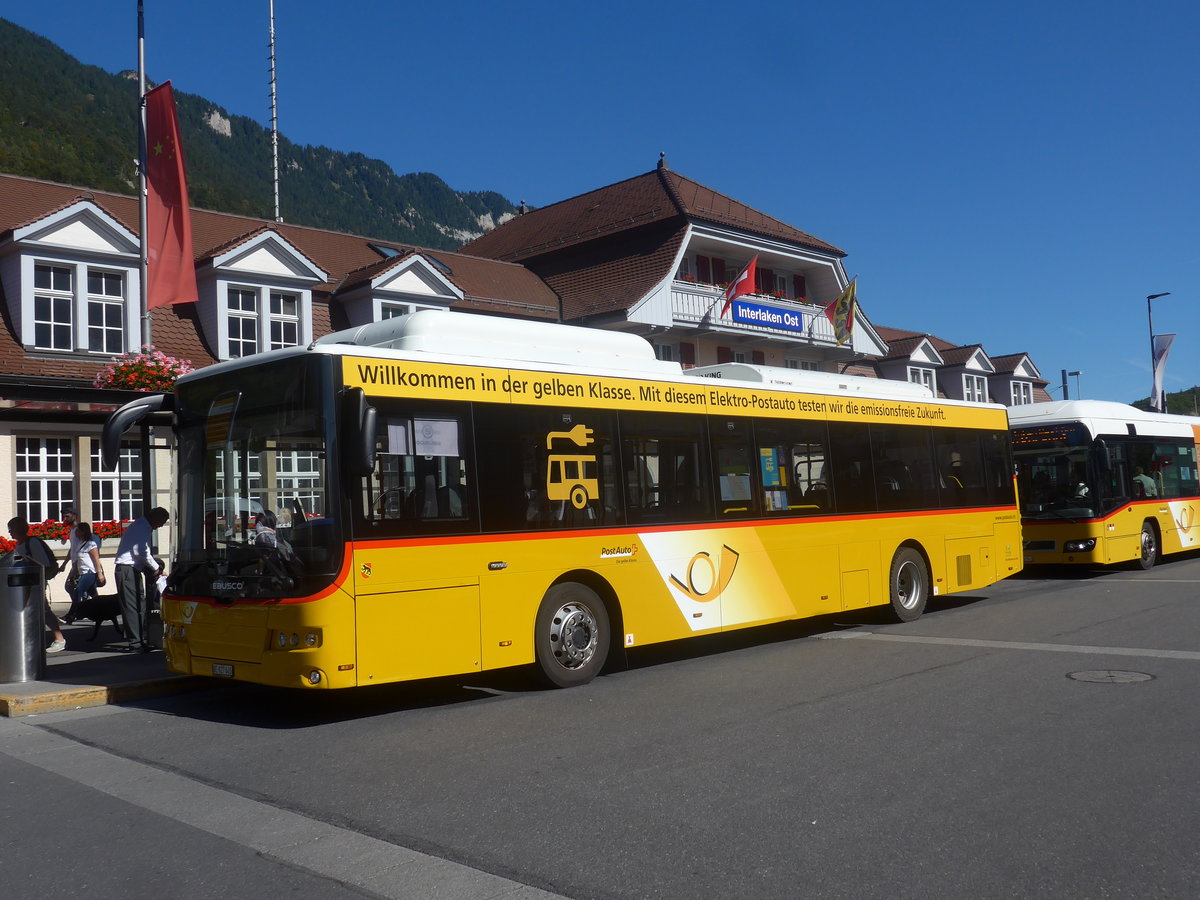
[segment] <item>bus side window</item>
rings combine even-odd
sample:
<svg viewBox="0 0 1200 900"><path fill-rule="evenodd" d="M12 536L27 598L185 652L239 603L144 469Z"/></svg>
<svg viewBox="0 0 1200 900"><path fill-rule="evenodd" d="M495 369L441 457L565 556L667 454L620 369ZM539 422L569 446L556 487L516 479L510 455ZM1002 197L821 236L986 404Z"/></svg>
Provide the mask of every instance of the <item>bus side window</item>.
<svg viewBox="0 0 1200 900"><path fill-rule="evenodd" d="M768 515L793 516L818 515L832 510L832 494L829 483L827 441L825 424L817 422L793 421L760 421L756 426L764 513Z"/></svg>
<svg viewBox="0 0 1200 900"><path fill-rule="evenodd" d="M665 416L638 412L624 412L620 415L621 439L621 471L625 489L626 513L629 522L665 522L680 523L712 520L713 497L705 418L694 415Z"/></svg>
<svg viewBox="0 0 1200 900"><path fill-rule="evenodd" d="M757 499L759 495L755 488L755 469L751 455L751 441L748 421L713 419L711 425L713 433L712 439L714 456L717 464L718 514L721 518L743 518L760 514Z"/></svg>

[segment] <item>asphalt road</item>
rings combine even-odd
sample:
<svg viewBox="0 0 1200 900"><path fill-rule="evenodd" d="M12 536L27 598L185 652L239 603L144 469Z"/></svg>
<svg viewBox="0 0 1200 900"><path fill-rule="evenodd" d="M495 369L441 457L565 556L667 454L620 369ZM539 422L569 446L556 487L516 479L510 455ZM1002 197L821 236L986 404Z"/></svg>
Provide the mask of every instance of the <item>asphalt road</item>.
<svg viewBox="0 0 1200 900"><path fill-rule="evenodd" d="M883 625L861 616L836 616L636 652L627 669L566 692L535 689L521 672L318 695L234 686L101 713L56 714L0 724L0 773L12 802L0 806L6 837L0 859L10 897L68 896L119 897L142 875L175 897L349 896L642 898L1191 897L1199 883L1200 764L1200 556L1141 571L1023 575L977 593L942 599L916 623ZM46 891L55 882L87 891Z"/></svg>

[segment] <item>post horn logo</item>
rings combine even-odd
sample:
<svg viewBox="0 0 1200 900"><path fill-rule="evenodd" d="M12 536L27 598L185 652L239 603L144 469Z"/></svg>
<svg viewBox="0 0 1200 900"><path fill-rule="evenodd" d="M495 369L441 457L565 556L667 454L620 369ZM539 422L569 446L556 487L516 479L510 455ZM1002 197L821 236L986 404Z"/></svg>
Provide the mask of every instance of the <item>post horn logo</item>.
<svg viewBox="0 0 1200 900"><path fill-rule="evenodd" d="M678 589L695 602L709 602L717 598L726 588L732 579L740 554L726 545L722 546L719 564L714 564L710 554L702 551L694 555L687 566L686 582L674 575L669 577Z"/></svg>
<svg viewBox="0 0 1200 900"><path fill-rule="evenodd" d="M1176 520L1181 532L1189 533L1194 523L1195 515L1194 508L1189 504L1181 509Z"/></svg>

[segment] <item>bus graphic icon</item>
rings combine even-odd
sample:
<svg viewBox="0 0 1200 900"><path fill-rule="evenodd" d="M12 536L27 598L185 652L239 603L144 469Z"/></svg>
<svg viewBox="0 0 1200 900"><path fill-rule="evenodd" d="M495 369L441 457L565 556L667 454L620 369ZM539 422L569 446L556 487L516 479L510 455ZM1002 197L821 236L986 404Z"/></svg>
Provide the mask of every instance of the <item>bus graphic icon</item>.
<svg viewBox="0 0 1200 900"><path fill-rule="evenodd" d="M577 453L547 453L546 498L550 501L569 501L575 509L581 510L599 496L599 481L597 475L597 458L595 454ZM554 441L571 441L578 449L593 445L592 429L580 423L567 432L550 432L546 439L546 447L548 451L554 450Z"/></svg>

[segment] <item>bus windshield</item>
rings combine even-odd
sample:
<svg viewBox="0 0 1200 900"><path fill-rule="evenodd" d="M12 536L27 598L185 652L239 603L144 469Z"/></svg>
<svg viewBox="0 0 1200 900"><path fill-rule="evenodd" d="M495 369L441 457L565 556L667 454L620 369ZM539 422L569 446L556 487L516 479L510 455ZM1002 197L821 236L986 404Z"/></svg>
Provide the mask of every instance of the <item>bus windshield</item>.
<svg viewBox="0 0 1200 900"><path fill-rule="evenodd" d="M296 358L263 365L249 379L244 372L217 374L184 383L177 387L180 499L178 549L170 587L175 593L231 600L242 598L280 598L311 593L330 581L340 566L342 541L330 460L331 435L328 358Z"/></svg>

